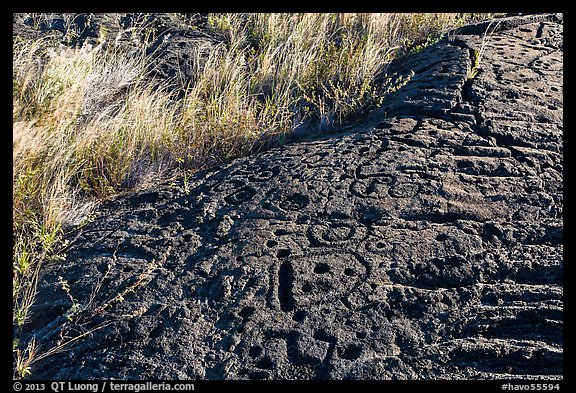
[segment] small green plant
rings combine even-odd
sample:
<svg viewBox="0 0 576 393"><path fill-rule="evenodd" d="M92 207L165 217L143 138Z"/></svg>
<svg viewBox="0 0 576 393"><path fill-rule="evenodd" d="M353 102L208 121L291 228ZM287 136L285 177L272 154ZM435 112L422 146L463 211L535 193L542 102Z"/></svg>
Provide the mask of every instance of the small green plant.
<svg viewBox="0 0 576 393"><path fill-rule="evenodd" d="M21 242L16 248L16 252L17 256L16 261L17 261L16 266L16 270L20 275L24 275L28 274L31 264L31 255L25 242Z"/></svg>
<svg viewBox="0 0 576 393"><path fill-rule="evenodd" d="M24 350L22 350L13 344L13 350L15 357L15 368L16 376L20 378L25 378L32 374L31 364L36 360L37 350L38 350L36 342L34 337L28 344Z"/></svg>
<svg viewBox="0 0 576 393"><path fill-rule="evenodd" d="M501 20L497 20L496 22L492 21L489 23L483 36L481 45L479 50L474 48L470 50L470 67L467 73L466 81L469 81L479 75L480 69L480 65L483 54L488 43L501 22Z"/></svg>
<svg viewBox="0 0 576 393"><path fill-rule="evenodd" d="M210 14L208 17L208 25L217 31L222 33L226 33L230 31L232 22L231 19L232 16L229 14Z"/></svg>
<svg viewBox="0 0 576 393"><path fill-rule="evenodd" d="M190 187L189 182L190 175L186 170L183 175L183 188L186 195L189 195L190 191Z"/></svg>
<svg viewBox="0 0 576 393"><path fill-rule="evenodd" d="M13 319L18 327L22 327L25 323L27 320L28 307L20 307L13 310Z"/></svg>
<svg viewBox="0 0 576 393"><path fill-rule="evenodd" d="M108 326L113 322L107 321L97 325L94 327L87 330L82 333L71 338L64 338L66 332L62 331L60 333L60 339L56 345L47 350L40 353L39 350L40 346L36 343L36 339L33 337L24 350L18 348L16 342L13 342L14 364L14 378L26 378L32 374L32 364L62 351L71 344L88 336L99 330Z"/></svg>
<svg viewBox="0 0 576 393"><path fill-rule="evenodd" d="M183 190L186 195L187 195L191 192L190 187L189 180L191 175L189 170L186 169L185 165L185 161L183 157L177 157L176 160L179 165L179 168L182 175L183 183Z"/></svg>
<svg viewBox="0 0 576 393"><path fill-rule="evenodd" d="M71 292L70 287L67 281L60 276L58 276L58 283L65 292L72 304L69 310L65 313L65 317L66 317L68 321L73 322L78 316L82 311L82 307L78 301L72 296Z"/></svg>
<svg viewBox="0 0 576 393"><path fill-rule="evenodd" d="M470 67L467 72L466 79L467 81L471 80L477 76L479 71L479 67L481 55L481 52L473 48L470 52L471 59L470 63Z"/></svg>
<svg viewBox="0 0 576 393"><path fill-rule="evenodd" d="M104 302L97 307L92 310L90 315L93 316L98 315L113 307L115 305L124 301L126 296L131 293L135 292L139 287L143 286L146 282L151 276L153 272L160 264L164 262L166 257L169 253L170 249L166 251L163 259L159 262L154 259L149 262L145 270L139 274L133 282L115 295L114 297Z"/></svg>

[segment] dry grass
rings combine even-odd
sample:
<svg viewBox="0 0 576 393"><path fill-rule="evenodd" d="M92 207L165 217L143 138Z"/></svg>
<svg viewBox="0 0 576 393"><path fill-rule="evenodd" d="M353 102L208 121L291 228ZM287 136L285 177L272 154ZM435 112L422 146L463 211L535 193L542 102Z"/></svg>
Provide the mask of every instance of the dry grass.
<svg viewBox="0 0 576 393"><path fill-rule="evenodd" d="M13 44L13 323L21 328L27 320L42 263L57 256L62 245L63 226L80 224L99 200L185 170L195 170L250 153L265 146L282 144L287 134L300 124L308 123L321 130L329 130L380 105L389 91L402 82L390 78L387 83L375 84L376 78L384 73L391 60L439 37L442 32L465 21L487 16L452 14L211 14L208 27L226 38L220 45L199 48L192 58L195 75L183 98L178 98L165 86L153 86L147 76L149 59L143 55L128 54L111 43L99 47L53 48L43 39L28 41L15 38ZM36 16L39 22L46 23L51 16ZM26 368L23 352L19 352L21 367Z"/></svg>

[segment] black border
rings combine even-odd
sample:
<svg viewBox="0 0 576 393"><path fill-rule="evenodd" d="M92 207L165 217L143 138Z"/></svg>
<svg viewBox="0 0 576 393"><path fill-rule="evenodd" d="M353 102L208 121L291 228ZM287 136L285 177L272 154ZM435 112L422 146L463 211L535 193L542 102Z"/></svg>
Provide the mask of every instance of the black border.
<svg viewBox="0 0 576 393"><path fill-rule="evenodd" d="M331 0L300 2L292 0L284 2L275 1L259 2L192 1L188 2L181 0L177 2L132 3L124 2L107 3L97 2L45 2L41 3L21 2L9 4L12 13L31 12L124 12L322 12L496 12L519 13L562 13L564 17L564 32L570 36L571 14L566 12L569 2L538 1L506 2L469 1L449 2L429 2L423 3L399 1L392 2L382 0L376 1L354 0L346 2ZM564 381L546 380L384 380L377 381L355 380L293 381L289 380L263 381L195 381L155 380L150 382L168 384L172 386L179 383L194 383L194 392L212 391L214 389L268 389L279 385L286 388L359 389L363 392L379 388L402 389L453 389L457 391L468 388L480 388L487 392L503 391L502 384L522 385L541 384L558 384L562 392L573 380L566 358L572 353L571 336L574 327L569 318L564 318ZM53 382L71 382L44 380L18 381L12 380L12 368L7 365L4 369L11 391L17 392L15 383L20 382L24 392L31 385L39 386L43 384L46 392L52 392L49 385ZM564 316L570 316L571 271L573 266L564 264ZM563 179L570 193L570 168L574 168L571 153L564 165ZM563 82L569 89L564 89L564 99L570 105L571 83ZM569 81L572 77L569 55L565 59L569 65L563 77ZM571 128L564 125L565 131L563 135L564 141L571 141ZM11 233L9 212L6 208L4 221L7 230ZM572 217L570 203L564 203L566 209L563 217ZM100 393L105 381L78 381L97 384ZM3 262L9 276L12 274L8 263L8 254ZM13 306L8 304L10 286L5 285L7 308ZM118 383L132 384L145 383L146 381L118 381ZM570 48L570 39L564 35L564 42ZM8 138L9 133L5 131L6 139L5 147L10 146ZM565 242L565 250L570 250L571 242ZM6 97L11 88L11 84L5 87ZM11 155L7 151L4 158L7 162ZM7 169L5 185L9 182ZM571 240L569 225L567 238ZM7 47L10 41L6 39L4 43ZM5 343L6 347L11 340L6 339ZM6 253L12 253L5 246ZM4 13L7 20L10 14ZM4 313L7 320L9 312ZM111 392L109 387L104 391ZM62 392L70 391L64 388ZM6 122L9 118L7 113Z"/></svg>

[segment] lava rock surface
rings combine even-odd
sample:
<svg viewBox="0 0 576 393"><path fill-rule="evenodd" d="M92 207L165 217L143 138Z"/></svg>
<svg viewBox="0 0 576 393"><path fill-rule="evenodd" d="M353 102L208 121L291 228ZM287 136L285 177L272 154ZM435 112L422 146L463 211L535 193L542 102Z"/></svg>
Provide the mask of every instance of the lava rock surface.
<svg viewBox="0 0 576 393"><path fill-rule="evenodd" d="M360 126L322 138L302 141L240 159L190 177L185 191L183 179L117 198L102 205L97 218L70 234L71 245L66 261L49 264L40 282L31 320L22 338L34 336L44 349L63 344L62 350L33 364L33 379L434 379L563 378L563 28L561 15L513 16L493 30L493 24L461 31L396 65L396 73L412 78ZM69 295L57 284L59 276L70 285ZM82 308L71 314L72 297Z"/></svg>

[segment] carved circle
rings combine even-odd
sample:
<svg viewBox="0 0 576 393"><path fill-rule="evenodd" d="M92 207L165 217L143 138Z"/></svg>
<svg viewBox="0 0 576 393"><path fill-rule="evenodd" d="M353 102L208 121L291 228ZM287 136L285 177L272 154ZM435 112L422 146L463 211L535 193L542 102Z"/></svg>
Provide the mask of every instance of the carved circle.
<svg viewBox="0 0 576 393"><path fill-rule="evenodd" d="M388 192L390 196L397 198L401 198L412 197L418 194L419 189L419 185L415 183L409 182L397 182L389 188Z"/></svg>
<svg viewBox="0 0 576 393"><path fill-rule="evenodd" d="M310 198L306 195L298 193L290 193L292 194L282 195L277 204L279 208L285 211L299 211L307 206L310 202Z"/></svg>
<svg viewBox="0 0 576 393"><path fill-rule="evenodd" d="M350 187L350 192L354 195L358 197L365 198L380 198L387 193L389 185L393 183L393 178L390 176L383 176L379 177L364 179L355 180Z"/></svg>
<svg viewBox="0 0 576 393"><path fill-rule="evenodd" d="M253 182L263 182L268 181L274 178L278 175L280 171L277 166L268 168L269 167L262 166L256 171L248 176L248 181Z"/></svg>
<svg viewBox="0 0 576 393"><path fill-rule="evenodd" d="M249 200L256 194L256 190L252 187L246 186L225 197L225 201L230 204L237 205L245 202Z"/></svg>
<svg viewBox="0 0 576 393"><path fill-rule="evenodd" d="M334 222L327 224L318 224L310 226L308 230L308 237L312 246L327 246L336 247L345 246L353 240L364 236L365 232L362 227L358 226L357 223L346 221L344 222Z"/></svg>

